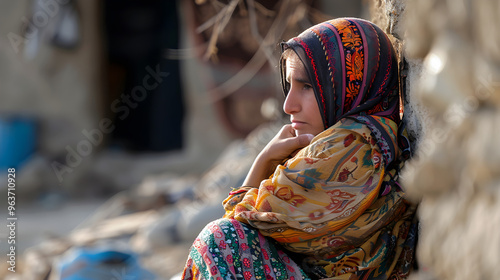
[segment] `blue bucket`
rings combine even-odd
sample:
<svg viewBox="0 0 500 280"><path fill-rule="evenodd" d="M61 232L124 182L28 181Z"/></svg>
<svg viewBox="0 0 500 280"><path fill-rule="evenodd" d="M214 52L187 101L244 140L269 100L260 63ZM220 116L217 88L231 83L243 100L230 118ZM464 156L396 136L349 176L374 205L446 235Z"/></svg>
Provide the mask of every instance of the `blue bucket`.
<svg viewBox="0 0 500 280"><path fill-rule="evenodd" d="M101 248L73 248L62 257L56 266L55 272L58 279L65 280L110 280L114 279L143 280L154 280L158 278L155 275L141 266L138 260L138 256L134 253L129 251L123 251Z"/></svg>
<svg viewBox="0 0 500 280"><path fill-rule="evenodd" d="M7 118L0 118L0 167L3 171L8 168L20 168L30 157L36 150L37 137L36 136L36 124L35 119L19 117L9 117Z"/></svg>

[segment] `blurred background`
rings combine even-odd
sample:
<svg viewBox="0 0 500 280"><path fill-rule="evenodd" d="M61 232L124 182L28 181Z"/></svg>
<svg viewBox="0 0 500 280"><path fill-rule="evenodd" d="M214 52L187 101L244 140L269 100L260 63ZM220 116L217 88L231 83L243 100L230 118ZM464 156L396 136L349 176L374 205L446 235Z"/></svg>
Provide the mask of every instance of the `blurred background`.
<svg viewBox="0 0 500 280"><path fill-rule="evenodd" d="M389 34L398 54L401 92L408 132L416 155L406 163L400 180L410 199L419 202L421 229L417 251L419 268L410 280L459 279L497 279L500 274L500 168L500 1L496 0L274 0L181 0L175 1L85 0L0 0L0 212L5 224L0 227L0 279L178 279L193 240L207 223L222 216L221 202L232 188L241 184L256 155L287 120L281 109L283 100L278 77L279 42L289 39L315 23L337 17L353 16L371 20ZM9 226L12 217L16 217L15 228Z"/></svg>
<svg viewBox="0 0 500 280"><path fill-rule="evenodd" d="M313 24L335 17L348 16L369 18L369 6L364 1L320 0L232 1L204 0L160 1L98 0L0 0L0 163L1 181L7 182L7 168L15 168L16 180L16 274L5 274L14 279L59 279L67 270L98 280L94 265L101 253L123 266L109 268L105 278L144 275L137 279L168 279L181 271L190 244L205 223L222 215L221 201L232 187L237 187L258 152L286 120L281 109L283 101L277 69L280 42L296 35ZM4 228L0 231L1 259L9 253L8 238L11 234ZM77 258L88 259L88 265L80 270L71 268ZM120 252L138 261L134 265L124 261L124 255L114 255L108 252ZM7 207L7 199L1 199L2 214ZM7 184L1 183L2 198L7 192ZM10 265L3 260L0 276Z"/></svg>

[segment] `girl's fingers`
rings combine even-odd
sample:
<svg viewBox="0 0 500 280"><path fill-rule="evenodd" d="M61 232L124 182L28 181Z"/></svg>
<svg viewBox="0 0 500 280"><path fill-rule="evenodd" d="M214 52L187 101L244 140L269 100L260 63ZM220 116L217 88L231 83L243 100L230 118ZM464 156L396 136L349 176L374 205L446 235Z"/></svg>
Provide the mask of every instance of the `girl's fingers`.
<svg viewBox="0 0 500 280"><path fill-rule="evenodd" d="M275 136L261 153L262 157L270 161L276 162L280 162L286 158L293 157L297 151L306 146L310 143L314 136L310 134L298 135L296 137L295 132L291 125L286 125L282 127L279 133Z"/></svg>
<svg viewBox="0 0 500 280"><path fill-rule="evenodd" d="M303 134L305 135L301 135L285 139L282 140L282 148L284 151L288 151L288 154L290 154L294 151L298 149L302 148L306 146L310 143L314 136L310 134Z"/></svg>

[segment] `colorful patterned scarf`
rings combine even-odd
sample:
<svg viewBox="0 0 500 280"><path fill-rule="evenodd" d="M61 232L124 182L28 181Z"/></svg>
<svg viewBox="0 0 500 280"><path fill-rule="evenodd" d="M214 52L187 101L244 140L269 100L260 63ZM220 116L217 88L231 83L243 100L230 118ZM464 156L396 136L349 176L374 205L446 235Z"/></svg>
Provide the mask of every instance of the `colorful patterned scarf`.
<svg viewBox="0 0 500 280"><path fill-rule="evenodd" d="M409 151L408 141L402 135L400 125L397 61L390 41L378 27L364 20L349 18L343 18L321 23L283 44L283 49L291 48L296 52L306 68L314 89L326 129L314 138L312 143L284 164L279 166L270 178L262 182L259 188L243 187L232 192L224 202L226 213L225 217L247 223L256 228L264 235L271 237L291 252L298 253L305 271L321 278L348 279L403 279L407 277L412 265L416 240L417 223L414 218L415 206L406 201L403 192L397 183L397 173ZM282 87L286 93L288 86L282 72ZM281 60L282 70L286 63Z"/></svg>

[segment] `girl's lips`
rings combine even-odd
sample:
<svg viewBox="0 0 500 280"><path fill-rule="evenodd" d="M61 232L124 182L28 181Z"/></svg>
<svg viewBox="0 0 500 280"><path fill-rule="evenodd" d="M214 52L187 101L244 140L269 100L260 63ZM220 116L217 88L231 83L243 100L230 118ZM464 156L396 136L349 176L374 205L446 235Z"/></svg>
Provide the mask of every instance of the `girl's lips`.
<svg viewBox="0 0 500 280"><path fill-rule="evenodd" d="M292 121L292 127L297 130L306 125L306 123L305 122L297 121Z"/></svg>

